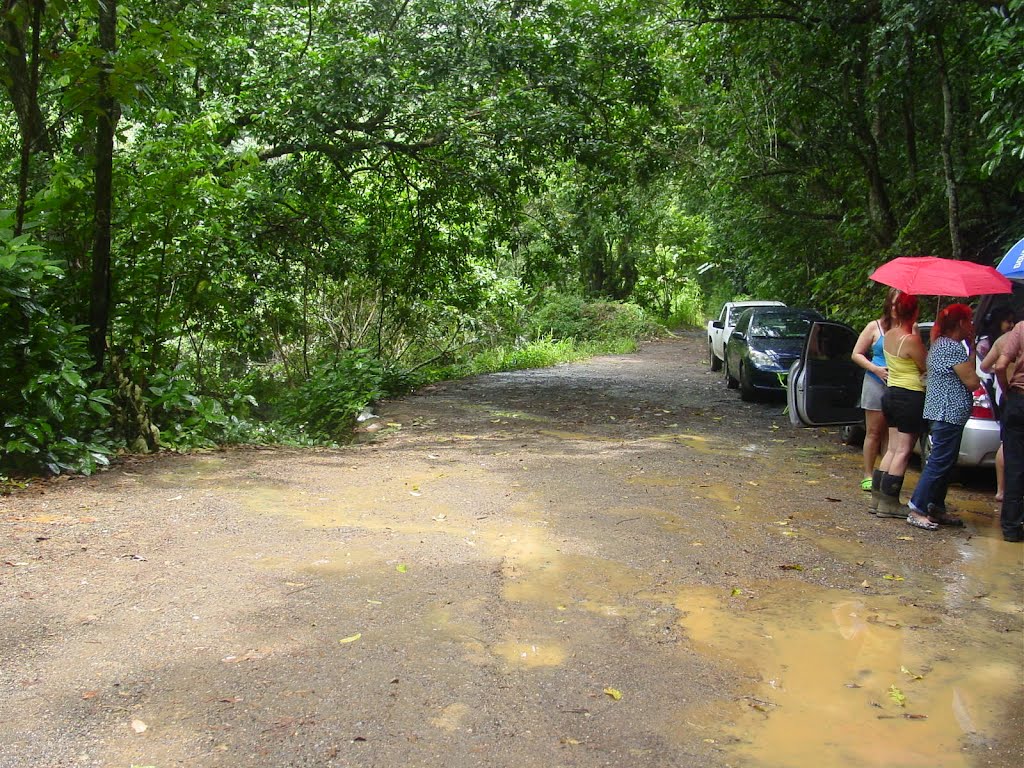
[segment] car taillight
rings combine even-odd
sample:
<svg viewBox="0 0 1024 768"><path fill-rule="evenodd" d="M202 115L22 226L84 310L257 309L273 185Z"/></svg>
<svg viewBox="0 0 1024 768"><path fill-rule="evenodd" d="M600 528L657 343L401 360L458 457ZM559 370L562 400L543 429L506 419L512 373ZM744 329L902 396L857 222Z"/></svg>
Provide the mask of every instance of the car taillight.
<svg viewBox="0 0 1024 768"><path fill-rule="evenodd" d="M980 419L994 420L995 416L989 396L984 386L982 386L973 391L972 417Z"/></svg>

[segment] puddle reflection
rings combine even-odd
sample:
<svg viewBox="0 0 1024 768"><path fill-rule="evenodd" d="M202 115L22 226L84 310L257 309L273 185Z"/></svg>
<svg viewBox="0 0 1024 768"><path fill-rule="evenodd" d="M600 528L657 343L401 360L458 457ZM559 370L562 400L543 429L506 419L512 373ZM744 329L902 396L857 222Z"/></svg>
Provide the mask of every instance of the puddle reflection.
<svg viewBox="0 0 1024 768"><path fill-rule="evenodd" d="M732 597L728 590L703 588L682 592L675 605L684 614L680 621L695 644L706 653L730 658L757 682L751 690L741 692L725 726L737 752L758 766L826 765L831 766L967 766L962 744L984 742L987 733L998 732L1000 707L1020 684L1020 647L978 625L959 628L893 596L861 596L797 582L771 582Z"/></svg>

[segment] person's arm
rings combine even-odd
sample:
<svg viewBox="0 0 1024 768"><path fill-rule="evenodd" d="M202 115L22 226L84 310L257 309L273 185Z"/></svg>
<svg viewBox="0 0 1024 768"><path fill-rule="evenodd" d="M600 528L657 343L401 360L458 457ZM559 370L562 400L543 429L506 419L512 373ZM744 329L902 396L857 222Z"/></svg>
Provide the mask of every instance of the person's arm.
<svg viewBox="0 0 1024 768"><path fill-rule="evenodd" d="M909 358L913 360L920 371L925 374L927 367L927 351L917 332L908 336L904 343L903 350Z"/></svg>
<svg viewBox="0 0 1024 768"><path fill-rule="evenodd" d="M875 324L873 320L863 329L858 338L851 356L852 361L862 368L878 376L882 381L886 381L888 372L886 367L876 365L866 356L874 342L874 334Z"/></svg>
<svg viewBox="0 0 1024 768"><path fill-rule="evenodd" d="M953 366L953 370L969 392L973 392L980 386L981 382L980 378L977 374L974 357L970 355L969 359L957 365Z"/></svg>
<svg viewBox="0 0 1024 768"><path fill-rule="evenodd" d="M986 373L991 373L1000 353L1000 341L1002 337L994 341L986 352L980 364L981 370Z"/></svg>
<svg viewBox="0 0 1024 768"><path fill-rule="evenodd" d="M992 367L1001 388L1004 393L1009 393L1008 369L1011 359L996 346L993 351L997 352L997 358Z"/></svg>

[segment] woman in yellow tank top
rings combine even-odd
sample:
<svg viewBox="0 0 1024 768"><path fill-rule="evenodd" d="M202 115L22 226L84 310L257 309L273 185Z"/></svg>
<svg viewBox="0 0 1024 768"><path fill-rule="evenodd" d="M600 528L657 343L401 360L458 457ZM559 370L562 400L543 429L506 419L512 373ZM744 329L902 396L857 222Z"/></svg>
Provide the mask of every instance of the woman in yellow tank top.
<svg viewBox="0 0 1024 768"><path fill-rule="evenodd" d="M880 464L882 473L876 514L881 517L907 518L910 510L900 505L899 497L907 465L915 443L923 429L924 387L922 376L926 370L927 351L915 328L919 310L917 297L902 293L893 304L893 328L886 334L883 348L888 370L887 389L882 402L883 413L889 425L888 449Z"/></svg>

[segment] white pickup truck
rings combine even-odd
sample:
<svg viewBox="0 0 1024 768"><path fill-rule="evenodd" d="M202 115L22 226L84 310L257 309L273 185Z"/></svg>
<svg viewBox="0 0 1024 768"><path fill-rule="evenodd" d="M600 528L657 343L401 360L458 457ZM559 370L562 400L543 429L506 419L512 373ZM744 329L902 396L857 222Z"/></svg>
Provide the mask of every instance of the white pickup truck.
<svg viewBox="0 0 1024 768"><path fill-rule="evenodd" d="M718 319L710 321L707 326L709 367L713 371L721 370L725 354L725 345L733 329L740 314L750 307L767 306L785 306L784 302L774 301L738 301L734 302L727 302L723 305Z"/></svg>

